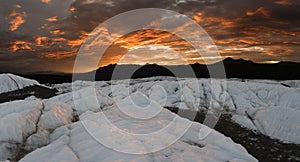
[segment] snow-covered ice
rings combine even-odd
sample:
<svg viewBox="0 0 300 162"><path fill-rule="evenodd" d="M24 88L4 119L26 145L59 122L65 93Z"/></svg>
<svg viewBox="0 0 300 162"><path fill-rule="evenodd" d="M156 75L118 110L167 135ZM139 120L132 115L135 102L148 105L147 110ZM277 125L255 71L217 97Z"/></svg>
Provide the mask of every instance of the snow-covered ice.
<svg viewBox="0 0 300 162"><path fill-rule="evenodd" d="M30 152L20 161L37 161L44 159L51 161L116 161L120 160L132 161L257 161L243 147L221 134L201 124L184 119L163 108L164 106L177 107L181 109L206 110L212 114L217 114L221 112L231 113L233 121L243 126L284 142L300 144L300 129L299 125L300 105L300 81L243 80L235 79L224 80L212 79L196 79L165 77L148 78L129 80L105 81L93 82L81 81L52 85L62 93L49 99L42 100L33 97L23 100L0 104L0 160L14 159L23 150ZM166 127L169 128L161 131L159 135L147 136L134 136L158 131ZM20 88L23 81L21 78L14 87ZM6 80L11 87L14 81ZM139 155L148 151L152 153ZM28 84L39 84L34 81ZM175 124L167 127L169 123ZM81 120L77 121L78 115Z"/></svg>
<svg viewBox="0 0 300 162"><path fill-rule="evenodd" d="M300 120L299 115L300 117L300 111L296 109L292 108L272 107L268 108L264 108L252 110L247 111L247 112L251 117L256 128L262 132L262 133L274 138L279 139L284 142L290 142L298 144L300 144Z"/></svg>
<svg viewBox="0 0 300 162"><path fill-rule="evenodd" d="M178 116L165 109L161 109L160 114L149 120L133 120L121 112L118 106L114 105L102 112L95 112L87 111L80 116L82 122L77 122L57 128L50 136L50 144L34 151L24 157L21 162L37 161L40 159L46 159L50 161L144 161L236 161L258 161L246 152L247 151L240 145L236 144L229 138L203 125L189 121ZM144 96L139 93L134 93L129 97L140 106L144 106L149 100ZM201 129L211 132L203 138L199 138L199 133ZM128 102L128 97L122 100L127 103L126 108L134 106ZM161 132L169 123L172 123L174 126ZM114 127L105 122L106 118ZM180 136L181 131L187 131ZM151 134L151 132L159 132L156 134ZM159 106L157 104L150 106ZM178 120L174 121L175 117ZM149 111L156 111L152 109Z"/></svg>
<svg viewBox="0 0 300 162"><path fill-rule="evenodd" d="M233 113L233 120L239 124L252 130L255 130L271 137L285 142L296 143L300 143L300 142L296 137L300 137L300 132L298 129L294 130L292 134L284 133L279 136L272 133L268 133L261 128L256 126L253 122L247 111L255 111L259 109L267 109L271 112L274 107L278 107L287 113L290 107L297 114L300 110L300 88L299 90L300 80L286 81L264 80L252 80L230 79L226 80L210 79L197 79L162 77L151 77L153 78L148 78L128 80L108 81L108 82L103 81L95 83L94 87L99 90L105 95L110 97L114 100L121 100L133 92L138 91L146 95L157 102L162 106L175 107L182 109L222 111ZM288 131L295 128L291 125L285 123L300 123L293 118L285 118L285 120L273 120L274 124L264 126L276 132L284 131L278 127L273 125L284 125ZM73 83L73 88L77 89L94 85L90 82L76 81L78 82ZM55 87L67 92L72 90L72 83L56 84ZM264 120L268 114L264 113L264 115L256 116L257 120Z"/></svg>
<svg viewBox="0 0 300 162"><path fill-rule="evenodd" d="M3 93L13 91L15 90L22 89L22 88L34 85L40 85L37 81L33 80L32 80L18 76L11 74L0 74L0 94Z"/></svg>
<svg viewBox="0 0 300 162"><path fill-rule="evenodd" d="M46 102L40 99L16 101L0 104L0 160L13 159L19 153L21 148L30 151L37 148L45 145L49 143L47 136L54 130L58 127L71 123L73 116L73 111L71 107L63 103L56 103Z"/></svg>
<svg viewBox="0 0 300 162"><path fill-rule="evenodd" d="M138 90L138 86L127 89L130 94L126 96L122 93L112 94L111 88L109 88L102 83L103 86L93 89L91 85L83 86L73 93L70 92L59 95L52 98L43 100L32 97L27 99L0 104L0 160L16 160L15 158L20 156L21 151L28 151L29 153L19 160L23 162L30 161L39 161L42 159L46 161L165 161L258 161L248 153L241 145L235 143L229 138L216 131L201 124L189 121L176 115L168 110L162 108L162 105L169 102L166 97L166 102L156 102L153 98L157 95L161 96L178 91L176 88L176 83L168 84L165 81L164 85L169 87L165 90L143 86ZM75 120L78 114L80 118L80 122ZM154 116L151 118L144 118L150 115ZM122 86L126 89L126 84Z"/></svg>

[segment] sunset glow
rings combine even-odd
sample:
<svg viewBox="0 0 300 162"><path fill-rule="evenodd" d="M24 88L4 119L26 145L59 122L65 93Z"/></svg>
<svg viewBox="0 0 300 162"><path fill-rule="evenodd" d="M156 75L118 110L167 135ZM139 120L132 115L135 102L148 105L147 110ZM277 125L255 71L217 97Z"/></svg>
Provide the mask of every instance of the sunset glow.
<svg viewBox="0 0 300 162"><path fill-rule="evenodd" d="M25 1L16 0L5 2L0 8L2 15L0 19L1 26L0 31L0 59L14 59L16 63L26 60L34 60L39 64L46 65L42 68L34 64L26 69L17 66L11 67L11 71L33 72L38 71L48 71L71 72L73 63L80 47L85 41L90 33L102 22L122 12L145 7L155 7L169 9L182 13L195 21L205 29L217 46L222 57L242 58L262 63L275 63L279 61L289 61L300 62L300 56L298 52L300 48L300 22L298 17L300 13L300 2L296 0L277 0L265 2L248 0L242 3L238 1L207 1L199 2L187 0L179 1L143 1L136 3L131 0L111 2L104 1L70 0L63 1L57 0ZM104 66L117 63L122 64L137 64L154 63L166 65L175 65L183 63L177 56L173 56L172 51L177 53L189 63L204 63L202 59L189 43L175 35L164 31L144 29L122 36L109 47L98 66ZM130 51L130 56L125 60L120 59ZM151 22L148 26L155 26L157 22ZM211 63L218 60L211 57ZM180 30L188 30L185 26ZM233 4L238 6L233 9Z"/></svg>

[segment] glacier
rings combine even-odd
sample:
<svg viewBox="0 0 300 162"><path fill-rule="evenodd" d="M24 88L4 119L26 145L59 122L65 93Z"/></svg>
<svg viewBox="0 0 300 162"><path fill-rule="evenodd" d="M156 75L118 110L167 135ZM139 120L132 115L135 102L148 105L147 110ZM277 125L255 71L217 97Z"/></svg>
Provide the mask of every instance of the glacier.
<svg viewBox="0 0 300 162"><path fill-rule="evenodd" d="M162 107L173 107L206 112L215 116L217 121L219 113L232 114L232 120L242 126L286 143L300 144L300 129L299 125L300 105L300 81L251 80L233 79L201 79L162 77L152 77L150 78L104 81L76 81L72 83L55 84L51 87L58 89L60 93L56 96L48 99L42 99L31 97L25 99L0 104L0 160L39 161L43 158L47 161L116 161L120 160L131 161L256 161L241 145L234 143L231 139L204 125L182 118ZM151 137L131 136L133 134L146 134L158 131L168 126L168 123L173 123L169 129ZM38 84L38 82L20 77L15 85L23 84L24 86ZM2 75L4 79L1 84L13 85L13 81ZM126 131L130 134L120 134L120 130ZM108 120L114 127L104 123ZM136 117L140 118L136 120L128 120ZM13 90L12 87L2 92ZM25 85L24 80L29 82Z"/></svg>
<svg viewBox="0 0 300 162"><path fill-rule="evenodd" d="M144 94L164 107L175 107L181 109L188 109L200 111L205 110L216 112L229 113L233 115L232 120L243 126L284 142L291 143L300 144L300 130L298 126L300 122L298 118L294 117L289 117L289 114L299 114L300 110L300 80L285 81L267 80L224 79L199 79L164 77L147 78L127 80L100 81L96 82L76 81L72 83L57 84L52 86L62 91L60 93L66 93L86 87L93 87L114 100L119 100L123 99L133 92L138 91ZM255 123L264 123L265 128ZM255 111L255 115L250 114ZM265 132L265 129L270 130Z"/></svg>

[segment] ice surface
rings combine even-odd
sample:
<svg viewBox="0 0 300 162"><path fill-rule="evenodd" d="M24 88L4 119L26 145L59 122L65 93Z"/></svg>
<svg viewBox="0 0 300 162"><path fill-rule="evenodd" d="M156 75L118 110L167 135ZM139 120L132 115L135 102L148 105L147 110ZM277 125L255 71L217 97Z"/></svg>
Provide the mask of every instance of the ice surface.
<svg viewBox="0 0 300 162"><path fill-rule="evenodd" d="M18 76L11 74L0 74L0 93L3 93L12 91L24 88L25 87L35 85L39 85L39 83L37 81L28 79Z"/></svg>
<svg viewBox="0 0 300 162"><path fill-rule="evenodd" d="M10 158L14 158L18 153L22 146L27 152L45 145L49 143L48 137L50 132L63 125L70 124L73 119L73 111L71 107L63 103L56 103L46 102L42 100L38 99L31 100L15 101L8 103L0 104L0 160L5 160Z"/></svg>
<svg viewBox="0 0 300 162"><path fill-rule="evenodd" d="M70 161L229 161L233 160L248 161L258 161L246 152L247 151L240 145L236 144L229 138L207 127L197 123L193 123L174 114L167 110L163 109L159 115L152 119L148 120L143 120L142 122L129 120L116 106L114 106L102 112L87 112L81 115L81 122L77 122L64 127L57 128L50 136L55 136L54 140L48 145L32 152L23 158L21 162L37 161L40 159L46 159L52 161L57 161L61 160ZM174 123L177 129L171 129L161 132L157 135L143 136L147 133L158 131L174 120L174 118L180 119ZM176 135L182 129L186 128L186 123L190 123L190 127L184 135L177 139ZM210 132L205 138L199 139L200 128ZM104 124L104 116L113 124L116 128ZM146 154L142 154L154 148L158 148L157 150ZM121 133L114 129L120 129L128 133ZM168 143L170 138L176 138L172 143Z"/></svg>
<svg viewBox="0 0 300 162"><path fill-rule="evenodd" d="M18 156L21 149L30 152L19 161L25 162L28 161L32 162L41 160L46 161L229 161L233 160L248 161L257 161L240 145L235 143L229 138L201 124L192 122L186 119L180 117L168 110L162 108L163 102L157 102L152 99L154 95L162 96L172 92L176 96L177 93L183 93L178 91L176 84L168 84L164 81L163 85L169 86L166 90L148 87L147 85L155 85L150 83L141 87L140 92L138 87L117 86L120 90L115 95L110 94L117 89L108 88L105 83L103 87L94 89L90 83L86 85L82 82L81 87L74 93L65 93L49 99L41 100L36 98L32 98L20 101L15 101L8 103L0 104L0 150L0 160L14 160ZM130 95L126 96L120 91L129 89ZM79 115L80 121L75 121L76 115ZM189 87L188 91L195 93L193 89ZM192 102L186 105L195 106ZM152 113L153 118L145 118L151 116ZM63 89L67 92L67 88ZM152 93L152 97L148 96Z"/></svg>
<svg viewBox="0 0 300 162"><path fill-rule="evenodd" d="M279 139L284 142L286 142L300 144L300 120L299 115L300 117L300 111L296 109L290 108L275 107L272 107L268 108L264 108L253 110L248 111L248 113L251 117L253 121L253 122L258 130L263 133L274 138Z"/></svg>
<svg viewBox="0 0 300 162"><path fill-rule="evenodd" d="M300 98L299 81L240 80L236 79L228 80L195 79L164 77L154 77L141 79L95 82L77 81L73 83L58 84L53 86L61 91L60 95L44 100L29 98L25 100L0 104L0 160L14 159L19 153L19 149L23 149L29 152L21 161L37 161L44 159L52 161L142 161L256 161L243 147L217 132L203 125L182 118L162 108L163 106L176 107L181 109L208 110L212 113L217 112L227 112L233 115L232 119L240 125L259 132L281 141L300 144L300 130L299 126L300 104ZM132 136L132 134L145 135L153 132L161 132L150 137L146 136ZM151 153L144 155L138 155L150 150L156 150ZM8 78L9 86L13 85L13 81ZM79 115L81 121L76 121ZM129 152L136 154L125 154ZM166 148L161 150L157 148Z"/></svg>
<svg viewBox="0 0 300 162"><path fill-rule="evenodd" d="M198 80L186 78L158 77L153 77L151 78L147 78L131 80L130 85L128 80L124 80L105 82L104 81L95 83L95 88L100 91L105 95L110 97L115 101L121 100L125 98L130 94L139 91L158 103L162 106L175 107L182 109L207 110L208 109L213 111L216 110L229 112L233 114L233 120L239 124L250 129L255 130L276 139L282 140L286 142L299 143L300 141L295 137L299 136L300 132L293 132L293 135L289 135L285 137L276 135L272 133L268 133L261 129L256 127L251 118L246 112L249 111L261 109L271 109L275 107L288 111L291 107L296 114L300 112L300 95L299 80L289 81L257 80L250 80L230 79L226 80L206 79L198 79ZM286 130L293 129L288 123L292 123L294 122L292 118L286 118L286 120L279 120L273 121L278 125L285 125ZM91 86L91 82L79 82L75 84L75 90L79 87L86 87ZM71 91L72 87L72 84L66 84L56 85L65 91ZM279 127L275 127L272 125L267 125L264 127L271 127L268 129L275 129L274 132L279 132L283 130ZM262 114L259 118L265 118Z"/></svg>

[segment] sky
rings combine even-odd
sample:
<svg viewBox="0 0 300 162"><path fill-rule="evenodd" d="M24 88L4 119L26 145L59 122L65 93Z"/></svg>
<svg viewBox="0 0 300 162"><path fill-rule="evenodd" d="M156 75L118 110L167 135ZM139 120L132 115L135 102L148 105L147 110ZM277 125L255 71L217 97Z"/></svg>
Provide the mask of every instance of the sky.
<svg viewBox="0 0 300 162"><path fill-rule="evenodd" d="M78 51L89 35L98 25L112 17L127 11L144 8L161 8L178 12L191 18L205 30L215 43L222 58L231 57L237 59L241 58L261 63L275 63L279 61L285 61L300 62L300 18L300 0L294 0L113 0L18 0L1 0L0 11L0 71L5 72L30 73L35 72L72 72L74 64ZM98 66L105 66L109 64L136 64L155 63L163 65L175 65L187 63L203 63L203 61L188 42L178 36L168 32L159 30L142 29L120 37L107 49ZM144 19L139 16L134 19ZM182 56L186 62L182 62ZM84 69L88 71L93 69Z"/></svg>

